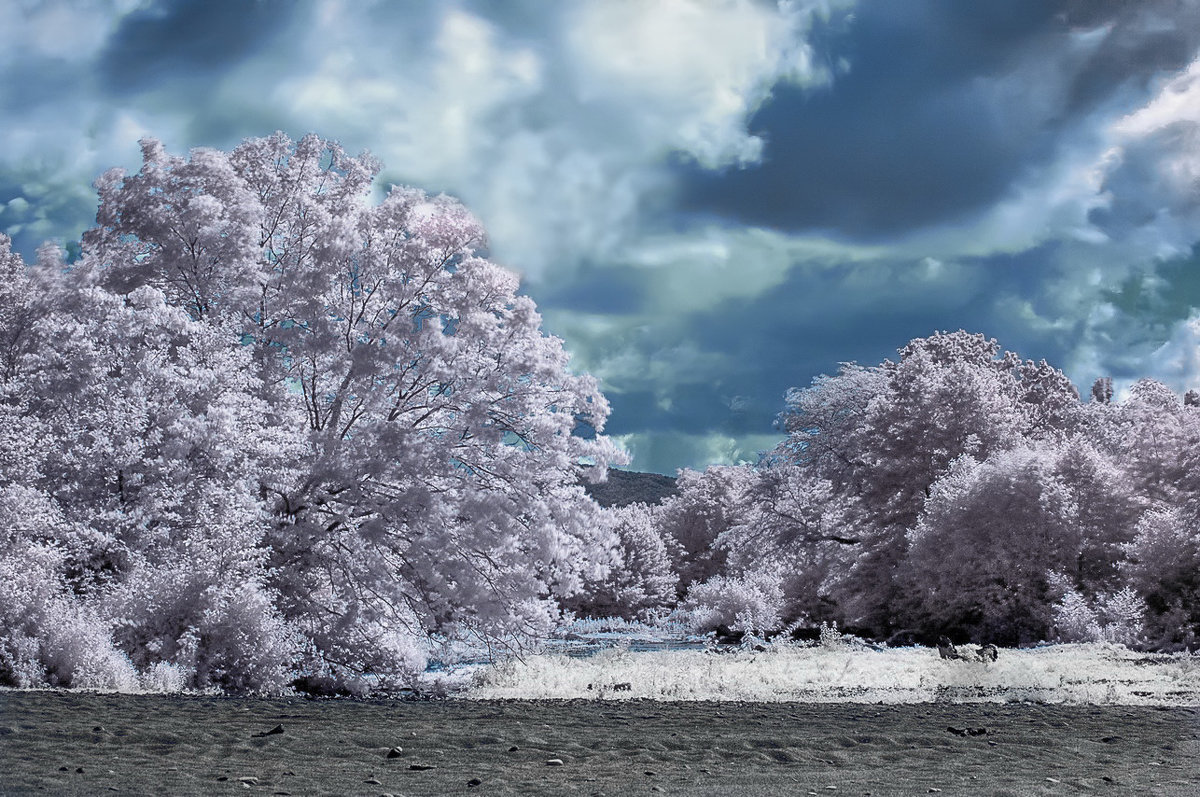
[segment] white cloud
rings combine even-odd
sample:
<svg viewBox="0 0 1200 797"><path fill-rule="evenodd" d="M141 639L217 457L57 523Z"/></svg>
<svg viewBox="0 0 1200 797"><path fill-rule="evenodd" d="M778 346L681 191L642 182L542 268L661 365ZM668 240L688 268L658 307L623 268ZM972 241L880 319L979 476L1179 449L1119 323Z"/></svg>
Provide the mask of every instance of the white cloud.
<svg viewBox="0 0 1200 797"><path fill-rule="evenodd" d="M1138 110L1125 116L1113 125L1114 133L1124 138L1140 138L1181 121L1200 122L1200 59L1197 59L1183 72L1166 80L1155 97ZM1200 173L1190 169L1191 179L1195 179Z"/></svg>
<svg viewBox="0 0 1200 797"><path fill-rule="evenodd" d="M759 454L773 449L784 437L780 434L760 434L731 436L718 433L708 434L695 434L673 431L665 431L660 433L619 435L614 438L619 445L632 455L633 461L642 469L671 474L678 468L702 470L711 464L746 464L758 462Z"/></svg>
<svg viewBox="0 0 1200 797"><path fill-rule="evenodd" d="M460 195L488 227L496 259L536 280L585 260L601 260L641 233L641 219L670 187L665 156L679 151L710 167L753 161L760 145L745 126L777 80L816 84L828 77L813 61L805 36L814 14L829 13L828 3L784 3L776 7L740 0L585 3L548 7L532 29L509 30L453 4L426 3L415 15L429 30L426 39L386 37L378 6L337 0L321 0L308 19L293 26L304 62L311 64L272 87L269 95L293 120L357 146L367 145L387 164L387 175ZM285 61L295 66L292 36L245 67L235 86L248 95Z"/></svg>
<svg viewBox="0 0 1200 797"><path fill-rule="evenodd" d="M758 162L764 143L745 128L748 118L767 98L773 85L781 80L810 85L827 81L830 74L815 62L812 51L804 38L813 14L822 10L817 4L783 3L775 7L743 0L662 0L658 2L620 0L581 5L568 18L567 43L578 56L573 64L578 98L585 103L609 103L622 108L634 103L642 109L634 122L648 149L683 151L707 167Z"/></svg>
<svg viewBox="0 0 1200 797"><path fill-rule="evenodd" d="M1170 338L1153 352L1145 361L1145 376L1156 379L1179 391L1200 388L1200 311L1187 319L1177 323L1174 327Z"/></svg>
<svg viewBox="0 0 1200 797"><path fill-rule="evenodd" d="M16 0L0 4L0 65L33 58L43 58L71 62L86 61L94 57L103 47L123 16L150 4L144 0Z"/></svg>
<svg viewBox="0 0 1200 797"><path fill-rule="evenodd" d="M1125 201L1134 219L1129 225L1128 237L1161 259L1186 254L1200 237L1200 61L1199 57L1183 72L1165 81L1155 96L1141 108L1115 122L1110 129L1115 144L1106 157L1106 187L1118 202Z"/></svg>
<svg viewBox="0 0 1200 797"><path fill-rule="evenodd" d="M622 262L646 268L645 280L654 287L648 293L659 303L655 310L682 313L706 311L731 300L754 298L778 286L794 268L840 266L871 263L889 257L887 247L844 243L817 235L794 235L766 229L708 224L683 232L648 233L629 242L618 254Z"/></svg>

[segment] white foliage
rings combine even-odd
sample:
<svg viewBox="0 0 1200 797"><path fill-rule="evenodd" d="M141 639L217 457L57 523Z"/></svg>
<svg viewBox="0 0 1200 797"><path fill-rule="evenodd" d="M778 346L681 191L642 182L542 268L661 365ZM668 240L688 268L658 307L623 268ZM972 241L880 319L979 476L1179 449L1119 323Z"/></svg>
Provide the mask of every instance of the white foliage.
<svg viewBox="0 0 1200 797"><path fill-rule="evenodd" d="M1200 535L1195 524L1194 510L1159 506L1145 513L1137 525L1135 537L1124 547L1129 559L1123 568L1132 586L1147 604L1147 632L1151 639L1165 645L1178 646L1192 646L1200 637Z"/></svg>
<svg viewBox="0 0 1200 797"><path fill-rule="evenodd" d="M581 616L621 618L625 620L644 619L674 603L676 582L665 542L656 526L656 509L645 504L636 503L623 507L611 507L598 514L597 518L611 534L608 561L594 563L598 565L608 564L606 568L597 567L597 575L584 580L580 594L563 600L564 607Z"/></svg>
<svg viewBox="0 0 1200 797"><path fill-rule="evenodd" d="M680 607L680 612L688 626L694 631L702 632L721 628L749 633L760 633L778 628L781 624L781 613L784 607L784 596L780 574L770 572L764 569L753 573L746 573L739 576L715 576L706 581L692 585Z"/></svg>
<svg viewBox="0 0 1200 797"><path fill-rule="evenodd" d="M129 659L114 647L107 623L94 608L78 600L67 588L60 574L63 553L51 545L18 541L7 545L0 555L0 682L22 687L57 686L108 690L131 691L137 688L137 675Z"/></svg>
<svg viewBox="0 0 1200 797"><path fill-rule="evenodd" d="M1007 644L1045 639L1050 627L1051 588L1045 570L1066 570L1077 562L1083 545L1077 518L1080 511L1073 486L1058 473L1060 451L1049 447L1016 449L999 453L981 463L965 458L935 485L920 522L910 536L908 567L918 601L918 611L937 627L967 628L978 641Z"/></svg>
<svg viewBox="0 0 1200 797"><path fill-rule="evenodd" d="M58 572L90 608L112 619L118 642L143 671L236 691L280 691L299 673L358 683L365 673L398 682L423 668L426 634L478 634L511 640L547 632L557 614L556 596L573 594L608 541L578 480L584 471L597 474L621 455L605 437L573 434L579 422L601 431L609 409L593 378L569 373L561 341L543 335L534 303L516 293L517 277L476 255L484 231L455 200L395 187L378 206L368 202L378 164L311 135L295 143L279 134L243 143L231 153L197 149L187 159L169 155L156 140L143 140L144 167L135 176L112 170L99 179L98 227L85 234L82 260L67 269L54 248L39 252L39 266L28 270L0 238L0 409L11 422L0 435L0 484L54 497L62 528L15 534L62 549Z"/></svg>

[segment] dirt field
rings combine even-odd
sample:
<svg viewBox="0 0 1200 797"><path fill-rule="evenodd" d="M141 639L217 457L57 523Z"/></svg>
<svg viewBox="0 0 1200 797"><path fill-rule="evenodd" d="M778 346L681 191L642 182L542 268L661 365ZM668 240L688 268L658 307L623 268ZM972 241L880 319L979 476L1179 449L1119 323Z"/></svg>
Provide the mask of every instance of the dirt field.
<svg viewBox="0 0 1200 797"><path fill-rule="evenodd" d="M845 705L543 701L372 702L292 699L271 700L0 691L0 794L100 794L599 794L932 794L1008 795L1098 793L1200 794L1200 710L1193 708L1062 707L1042 705Z"/></svg>

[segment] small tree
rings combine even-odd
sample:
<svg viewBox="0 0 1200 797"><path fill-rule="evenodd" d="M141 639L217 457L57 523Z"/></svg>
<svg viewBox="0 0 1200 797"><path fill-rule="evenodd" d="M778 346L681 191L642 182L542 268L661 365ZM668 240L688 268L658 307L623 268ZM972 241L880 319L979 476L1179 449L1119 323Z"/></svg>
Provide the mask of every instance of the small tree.
<svg viewBox="0 0 1200 797"><path fill-rule="evenodd" d="M746 506L745 491L755 478L752 469L740 466L713 466L701 471L681 470L677 482L678 493L663 503L655 516L659 531L667 545L673 568L678 577L677 591L681 598L692 584L706 580L724 571L728 550L717 544L718 539L738 522L739 514Z"/></svg>
<svg viewBox="0 0 1200 797"><path fill-rule="evenodd" d="M1137 525L1135 538L1126 546L1128 561L1124 568L1131 585L1144 600L1147 607L1147 631L1151 640L1162 646L1195 646L1200 638L1200 536L1191 515L1180 509L1171 507L1157 507L1147 512Z"/></svg>
<svg viewBox="0 0 1200 797"><path fill-rule="evenodd" d="M1130 516L1129 505L1121 506L1122 487L1114 470L1078 468L1077 452L1046 444L1001 452L980 463L965 457L935 486L920 522L912 534L905 575L916 599L913 622L935 633L963 629L980 641L1011 644L1049 638L1053 624L1052 607L1057 595L1074 590L1094 598L1101 587L1110 588L1118 562L1102 560L1115 552L1111 547L1096 547L1105 534L1102 528L1083 528L1081 509L1091 495L1109 493L1119 516ZM1050 581L1048 571L1070 574L1065 588Z"/></svg>
<svg viewBox="0 0 1200 797"><path fill-rule="evenodd" d="M612 533L612 546L606 567L596 567L597 576L585 580L582 591L563 600L564 607L578 615L598 617L620 617L627 620L644 619L675 603L676 577L672 570L666 546L657 528L656 508L639 502L625 506L605 509L599 519Z"/></svg>

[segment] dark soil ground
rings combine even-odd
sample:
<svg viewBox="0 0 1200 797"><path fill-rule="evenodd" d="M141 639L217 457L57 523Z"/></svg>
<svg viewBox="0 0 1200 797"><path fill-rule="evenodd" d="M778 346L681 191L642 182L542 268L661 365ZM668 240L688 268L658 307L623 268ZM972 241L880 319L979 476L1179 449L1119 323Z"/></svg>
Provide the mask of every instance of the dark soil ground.
<svg viewBox="0 0 1200 797"><path fill-rule="evenodd" d="M343 700L257 699L3 691L0 695L0 794L407 794L684 794L688 795L807 794L927 794L1014 795L1094 793L1200 794L1200 708L1062 707L1034 704L811 705L807 704L511 701L368 702Z"/></svg>

